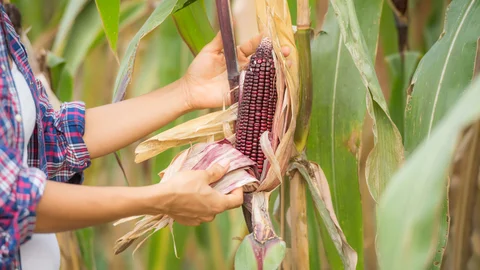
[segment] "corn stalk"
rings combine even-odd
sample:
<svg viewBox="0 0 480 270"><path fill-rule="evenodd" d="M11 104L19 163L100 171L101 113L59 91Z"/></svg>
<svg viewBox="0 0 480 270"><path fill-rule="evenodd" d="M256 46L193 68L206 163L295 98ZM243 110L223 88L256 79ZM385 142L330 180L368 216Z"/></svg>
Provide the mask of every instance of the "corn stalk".
<svg viewBox="0 0 480 270"><path fill-rule="evenodd" d="M295 34L295 39L299 54L299 113L297 117L297 124L294 137L294 140L297 152L304 155L309 129L313 95L310 44L311 29L310 14L310 9L308 0L299 0L297 3L297 31ZM290 205L289 209L283 209L290 213L290 233L291 241L290 260L284 263L284 269L309 269L309 249L308 236L307 213L306 182L299 172L294 172L290 180L290 197L289 195ZM283 218L282 222L286 222Z"/></svg>

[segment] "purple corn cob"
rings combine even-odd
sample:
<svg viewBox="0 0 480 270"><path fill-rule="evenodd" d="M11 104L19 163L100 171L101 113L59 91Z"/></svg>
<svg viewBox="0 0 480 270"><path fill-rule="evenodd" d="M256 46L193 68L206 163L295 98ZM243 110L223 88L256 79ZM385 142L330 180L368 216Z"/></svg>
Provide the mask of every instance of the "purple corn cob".
<svg viewBox="0 0 480 270"><path fill-rule="evenodd" d="M272 49L272 44L269 39L264 38L255 52L252 56L244 77L243 86L240 92L240 96L237 122L236 127L236 149L258 164L258 172L261 176L264 164L265 156L261 149L260 142L261 135L266 131L272 131L273 118L275 113L277 100L276 79L275 68Z"/></svg>

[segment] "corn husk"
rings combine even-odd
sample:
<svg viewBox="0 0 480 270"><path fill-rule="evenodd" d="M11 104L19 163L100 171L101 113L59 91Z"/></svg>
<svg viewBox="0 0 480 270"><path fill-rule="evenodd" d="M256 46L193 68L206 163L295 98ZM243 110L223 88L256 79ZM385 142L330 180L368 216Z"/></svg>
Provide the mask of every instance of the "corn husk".
<svg viewBox="0 0 480 270"><path fill-rule="evenodd" d="M184 151L177 155L168 167L159 174L163 182L170 181L179 171L198 170L205 170L209 168L220 161L228 161L230 164L229 169L226 175L216 183L210 184L213 188L223 194L227 194L239 187L243 187L245 192L251 192L255 191L259 184L256 173L256 163L252 161L237 150L234 147L229 140L225 139L221 141L213 143L199 143ZM149 235L173 223L174 220L167 215L160 214L155 216L149 215L125 218L116 222L115 226L126 222L141 218L132 230L117 240L114 248L115 254L122 252L136 240L150 233ZM136 249L144 242L142 240Z"/></svg>
<svg viewBox="0 0 480 270"><path fill-rule="evenodd" d="M206 142L213 137L216 141L225 138L224 124L231 126L237 117L238 104L236 103L224 110L207 114L183 123L157 135L139 144L135 150L135 162L139 163L149 159L171 148L201 142Z"/></svg>

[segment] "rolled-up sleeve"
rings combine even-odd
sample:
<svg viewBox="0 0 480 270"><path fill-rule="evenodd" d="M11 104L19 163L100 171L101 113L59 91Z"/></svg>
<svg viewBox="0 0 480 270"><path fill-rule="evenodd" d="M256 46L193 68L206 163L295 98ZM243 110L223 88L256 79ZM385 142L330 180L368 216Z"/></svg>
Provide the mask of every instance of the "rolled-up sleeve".
<svg viewBox="0 0 480 270"><path fill-rule="evenodd" d="M46 181L46 175L40 170L36 168L29 168L22 165L21 153L17 150L9 148L4 145L0 145L0 232L0 252L2 264L9 265L15 258L17 252L20 245L30 238L35 227L36 219L36 209L45 188Z"/></svg>
<svg viewBox="0 0 480 270"><path fill-rule="evenodd" d="M39 100L42 107L42 111L44 112L42 120L45 144L45 151L47 159L47 167L49 179L61 182L67 182L75 175L81 174L90 164L90 156L86 145L83 139L85 128L85 104L82 102L67 102L62 104L59 110L55 111L49 101L43 85L38 81L37 82L40 92Z"/></svg>

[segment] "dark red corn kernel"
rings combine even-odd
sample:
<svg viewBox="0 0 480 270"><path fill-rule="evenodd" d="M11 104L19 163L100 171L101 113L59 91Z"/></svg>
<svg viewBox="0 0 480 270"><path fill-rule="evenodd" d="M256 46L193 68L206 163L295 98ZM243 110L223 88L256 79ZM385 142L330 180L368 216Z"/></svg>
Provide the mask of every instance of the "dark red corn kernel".
<svg viewBox="0 0 480 270"><path fill-rule="evenodd" d="M266 131L272 131L273 122L276 106L277 99L275 69L272 51L272 44L268 39L264 39L252 56L244 78L243 87L242 98L239 102L238 116L236 130L237 149L257 163L260 175L262 173L265 156L261 149L260 142L261 135Z"/></svg>

